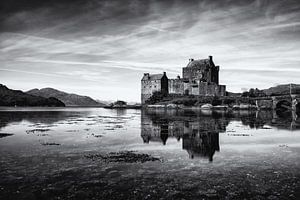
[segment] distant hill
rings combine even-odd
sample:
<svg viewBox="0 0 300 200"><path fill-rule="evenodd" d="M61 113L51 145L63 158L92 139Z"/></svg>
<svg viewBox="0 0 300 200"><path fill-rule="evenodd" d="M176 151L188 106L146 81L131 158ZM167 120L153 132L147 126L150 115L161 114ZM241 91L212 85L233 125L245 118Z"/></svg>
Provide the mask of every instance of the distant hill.
<svg viewBox="0 0 300 200"><path fill-rule="evenodd" d="M0 84L0 106L50 106L61 107L65 106L65 104L59 100L53 97L49 98L40 97L28 94L23 92L19 90L13 90L8 88L4 85Z"/></svg>
<svg viewBox="0 0 300 200"><path fill-rule="evenodd" d="M271 96L288 95L290 94L290 84L282 84L284 85L280 85L266 89L262 90L264 91L266 95ZM298 84L291 84L292 92L292 94L300 94L300 85Z"/></svg>
<svg viewBox="0 0 300 200"><path fill-rule="evenodd" d="M227 92L227 96L236 97L238 97L242 95L242 93L241 93Z"/></svg>
<svg viewBox="0 0 300 200"><path fill-rule="evenodd" d="M115 101L111 100L99 100L97 99L96 101L101 104L105 105L105 106L109 105Z"/></svg>
<svg viewBox="0 0 300 200"><path fill-rule="evenodd" d="M26 92L29 94L37 96L46 97L44 98L54 97L58 99L63 102L66 106L106 106L103 104L98 102L91 98L87 96L83 96L75 94L68 93L51 88L45 88L41 89L33 89Z"/></svg>

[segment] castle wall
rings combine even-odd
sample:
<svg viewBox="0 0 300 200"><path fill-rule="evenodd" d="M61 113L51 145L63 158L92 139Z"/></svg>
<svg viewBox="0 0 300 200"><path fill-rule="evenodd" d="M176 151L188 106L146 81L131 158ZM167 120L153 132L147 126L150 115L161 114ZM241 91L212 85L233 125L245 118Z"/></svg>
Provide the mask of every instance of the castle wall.
<svg viewBox="0 0 300 200"><path fill-rule="evenodd" d="M169 90L168 85L168 79L164 71L164 75L159 78L152 77L157 75L150 76L149 73L145 73L143 78L141 81L141 103L143 104L156 92L160 92L165 95L166 95L170 92L167 91Z"/></svg>
<svg viewBox="0 0 300 200"><path fill-rule="evenodd" d="M188 82L184 82L184 94L187 95L191 93L191 84Z"/></svg>
<svg viewBox="0 0 300 200"><path fill-rule="evenodd" d="M211 81L211 69L210 71L209 67L201 66L197 67L187 67L183 68L183 78L191 81L197 79L202 79L209 82Z"/></svg>
<svg viewBox="0 0 300 200"><path fill-rule="evenodd" d="M202 96L226 96L226 86L224 85L218 85L214 83L200 82L199 85L199 95Z"/></svg>
<svg viewBox="0 0 300 200"><path fill-rule="evenodd" d="M192 84L191 90L191 94L194 95L199 95L199 85L197 84L193 85Z"/></svg>
<svg viewBox="0 0 300 200"><path fill-rule="evenodd" d="M144 103L145 103L145 101L151 97L153 93L157 91L160 92L161 90L161 80L146 80L141 82L142 83L141 86L141 102Z"/></svg>
<svg viewBox="0 0 300 200"><path fill-rule="evenodd" d="M226 86L224 85L218 85L214 83L200 82L198 81L200 80L196 80L192 81L195 83L185 82L184 83L182 79L181 79L169 79L169 94L191 95L210 96L226 96Z"/></svg>
<svg viewBox="0 0 300 200"><path fill-rule="evenodd" d="M218 84L219 84L219 66L209 65L201 65L203 66L189 67L185 67L182 72L183 74L183 78L188 80L191 81L196 80L200 80L203 82L207 82L211 83L212 82Z"/></svg>
<svg viewBox="0 0 300 200"><path fill-rule="evenodd" d="M183 96L184 92L184 85L182 79L169 79L169 85L168 83L169 90L169 94L182 94Z"/></svg>

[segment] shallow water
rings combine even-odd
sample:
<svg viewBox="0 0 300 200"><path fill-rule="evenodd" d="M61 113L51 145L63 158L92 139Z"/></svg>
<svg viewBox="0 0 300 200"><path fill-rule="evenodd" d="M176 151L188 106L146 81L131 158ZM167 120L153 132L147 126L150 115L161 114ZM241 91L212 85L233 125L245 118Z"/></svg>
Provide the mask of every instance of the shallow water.
<svg viewBox="0 0 300 200"><path fill-rule="evenodd" d="M97 108L0 108L0 199L7 199L242 199L300 199L300 121L295 113L257 112L247 112L243 111L231 113L214 112L162 110L113 110ZM100 158L114 153L131 151L138 156L146 154L159 159L142 163L138 158L135 162L130 162L126 159L117 161L104 160ZM101 155L92 160L90 155Z"/></svg>

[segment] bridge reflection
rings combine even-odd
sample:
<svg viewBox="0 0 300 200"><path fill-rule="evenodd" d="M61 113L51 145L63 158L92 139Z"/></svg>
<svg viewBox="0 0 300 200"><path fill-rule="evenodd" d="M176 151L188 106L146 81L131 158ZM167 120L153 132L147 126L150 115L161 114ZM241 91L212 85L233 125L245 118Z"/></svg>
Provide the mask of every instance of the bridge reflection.
<svg viewBox="0 0 300 200"><path fill-rule="evenodd" d="M168 138L172 137L176 138L179 142L182 138L182 149L187 151L191 159L198 157L206 158L210 161L213 161L213 157L216 151L220 151L219 138L219 133L225 132L230 121L241 121L243 125L247 126L253 129L265 128L266 125L280 129L284 129L291 130L300 129L300 120L294 112L264 111L243 111L227 112L182 110L154 110L142 110L141 123L141 136L144 143L155 142L159 142L166 146Z"/></svg>

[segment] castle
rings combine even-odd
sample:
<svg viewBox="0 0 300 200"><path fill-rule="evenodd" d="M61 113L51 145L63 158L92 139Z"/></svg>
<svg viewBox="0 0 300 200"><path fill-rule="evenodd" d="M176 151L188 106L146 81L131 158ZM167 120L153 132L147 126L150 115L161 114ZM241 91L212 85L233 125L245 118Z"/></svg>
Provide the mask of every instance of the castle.
<svg viewBox="0 0 300 200"><path fill-rule="evenodd" d="M209 96L226 96L226 85L219 85L219 66L215 66L212 56L209 56L208 59L201 59L199 60L189 59L189 63L182 70L182 79L179 75L176 79L168 79L165 71L163 74L153 74L145 73L141 81L141 103L145 104L148 99L152 96L154 92L159 92L165 95L171 94L184 95Z"/></svg>

